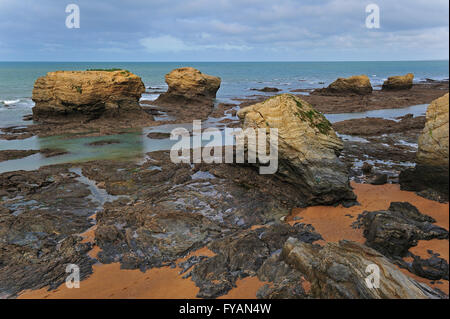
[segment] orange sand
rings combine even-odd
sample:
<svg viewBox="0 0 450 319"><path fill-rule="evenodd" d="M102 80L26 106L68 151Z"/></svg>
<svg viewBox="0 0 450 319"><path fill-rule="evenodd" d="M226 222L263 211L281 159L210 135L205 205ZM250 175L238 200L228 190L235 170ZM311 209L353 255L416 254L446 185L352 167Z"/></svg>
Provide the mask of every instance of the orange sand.
<svg viewBox="0 0 450 319"><path fill-rule="evenodd" d="M178 274L181 269L167 267L150 269L144 273L138 270L121 270L119 262L107 265L97 264L93 266L93 274L82 282L79 289L69 289L63 284L57 289L50 292L45 288L39 290L23 292L18 298L59 298L63 299L76 298L195 298L199 290L190 279L182 279L182 275ZM344 239L365 243L361 230L352 228L351 225L364 210L372 211L376 210L387 209L391 201L407 201L417 207L420 211L433 217L437 220L437 225L449 229L449 205L427 200L411 192L401 191L398 185L389 184L380 186L352 183L361 205L348 208L340 207L319 206L293 210L291 215L287 218L287 222L294 224L293 217L298 216L304 217L299 222L312 224L325 240L321 243L328 241L335 242ZM256 277L248 277L237 281L237 287L221 298L255 298L257 290L265 284ZM414 254L424 257L428 256L427 250L430 249L438 253L448 261L449 255L449 240L433 240L431 241L420 241L418 246L411 249ZM401 270L405 273L419 281L438 288L449 294L449 282L442 280L443 284L430 284L430 281L413 275L405 270ZM213 256L215 254L206 248L202 248L177 261L177 264L193 255ZM82 234L84 241L93 243L95 226ZM95 257L100 249L95 245L89 256ZM309 283L305 283L305 288L309 289ZM349 214L354 217L344 216ZM255 229L262 226L254 226Z"/></svg>
<svg viewBox="0 0 450 319"><path fill-rule="evenodd" d="M387 209L392 201L403 202L408 202L417 207L420 212L431 216L437 220L436 224L446 229L449 229L449 203L443 204L423 198L412 192L401 191L399 184L387 184L379 186L351 183L361 205L348 208L340 206L336 207L322 206L309 207L305 209L294 209L291 214L286 220L291 224L300 222L313 225L318 233L320 233L325 240L316 242L322 244L326 242L337 242L343 239L351 240L357 242L364 243L365 241L361 229L353 229L351 225L363 211L374 211ZM421 256L423 258L429 258L428 249L440 254L441 257L449 261L449 240L432 240L430 241L420 241L417 246L410 249L413 254ZM403 272L417 280L430 286L436 287L448 294L449 292L449 281L441 280L442 284L434 283L433 285L429 280L415 276L406 270L402 269ZM304 218L298 221L292 219L297 216Z"/></svg>
<svg viewBox="0 0 450 319"><path fill-rule="evenodd" d="M69 289L63 284L55 290L49 291L45 288L38 290L26 291L18 297L24 299L92 299L101 299L105 298L118 299L134 298L147 299L155 299L186 298L191 299L195 298L199 290L191 279L183 279L179 273L181 269L178 267L174 268L166 267L150 269L144 273L139 270L128 270L120 269L120 263L107 264L109 265L97 264L93 266L93 273L91 276L80 283L80 288L76 289ZM214 256L213 252L206 248L203 248L177 261L177 263L182 261L193 255L197 255Z"/></svg>
<svg viewBox="0 0 450 319"><path fill-rule="evenodd" d="M257 291L263 286L268 283L262 282L256 277L247 277L242 279L238 279L236 283L237 287L228 292L229 293L217 299L255 299Z"/></svg>
<svg viewBox="0 0 450 319"><path fill-rule="evenodd" d="M63 284L55 290L50 291L46 288L32 291L28 290L19 295L19 299L132 299L195 299L199 289L191 279L183 279L179 273L181 269L178 267L174 268L166 267L150 269L144 273L139 270L128 270L120 269L120 263L107 264L109 265L97 264L93 266L93 274L88 278L81 282L79 289L69 289ZM230 299L236 298L251 299L256 297L257 290L265 284L254 277L250 277L237 281L238 287L231 290L226 297ZM213 252L206 248L202 248L177 261L177 264L193 255L215 256Z"/></svg>

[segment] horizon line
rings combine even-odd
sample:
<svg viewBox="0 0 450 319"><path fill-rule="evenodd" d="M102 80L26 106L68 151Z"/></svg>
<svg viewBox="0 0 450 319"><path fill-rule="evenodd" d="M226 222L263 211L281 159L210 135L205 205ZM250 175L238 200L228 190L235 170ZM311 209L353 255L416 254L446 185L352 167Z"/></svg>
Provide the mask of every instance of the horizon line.
<svg viewBox="0 0 450 319"><path fill-rule="evenodd" d="M201 61L197 60L187 61L163 61L165 60L157 61L99 61L76 60L72 61L66 60L38 60L34 61L30 60L1 60L0 63L18 63L16 62L25 63L328 63L351 62L439 62L439 61L448 63L449 59L414 59L410 60L271 60L249 61L244 60L240 61Z"/></svg>

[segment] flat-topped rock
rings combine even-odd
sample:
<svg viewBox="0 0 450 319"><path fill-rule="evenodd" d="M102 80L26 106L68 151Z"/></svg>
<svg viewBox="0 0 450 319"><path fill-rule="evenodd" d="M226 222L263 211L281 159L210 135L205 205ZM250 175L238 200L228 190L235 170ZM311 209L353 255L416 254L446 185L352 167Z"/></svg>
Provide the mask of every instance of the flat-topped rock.
<svg viewBox="0 0 450 319"><path fill-rule="evenodd" d="M154 104L167 107L167 111L178 118L202 119L208 116L212 111L217 92L220 87L221 79L218 77L207 75L192 67L183 67L172 71L165 76L165 80L168 86L167 92L160 95L153 103Z"/></svg>
<svg viewBox="0 0 450 319"><path fill-rule="evenodd" d="M141 94L145 91L145 87L140 77L126 70L113 70L71 71L62 71L50 72L46 75L37 79L34 86L32 98L35 103L33 110L33 118L36 120L44 120L47 118L69 118L77 116L92 118L96 118L104 116L114 117L132 116L139 112L140 116L144 113L139 105L139 101Z"/></svg>
<svg viewBox="0 0 450 319"><path fill-rule="evenodd" d="M316 90L312 93L317 94L351 94L364 95L371 94L373 90L370 80L366 75L356 75L358 76L353 76L346 78L339 78L333 82L326 88Z"/></svg>
<svg viewBox="0 0 450 319"><path fill-rule="evenodd" d="M266 101L243 108L237 114L243 124L243 129L250 128L278 128L278 148L279 162L277 174L281 179L298 186L300 196L304 196L310 204L330 204L345 200L354 200L355 196L350 188L347 167L339 160L338 156L343 148L343 143L334 131L328 120L308 103L296 96L289 94L283 94L267 99Z"/></svg>
<svg viewBox="0 0 450 319"><path fill-rule="evenodd" d="M402 76L392 76L390 77L383 83L382 90L407 90L412 88L413 84L414 74L410 73L407 74Z"/></svg>

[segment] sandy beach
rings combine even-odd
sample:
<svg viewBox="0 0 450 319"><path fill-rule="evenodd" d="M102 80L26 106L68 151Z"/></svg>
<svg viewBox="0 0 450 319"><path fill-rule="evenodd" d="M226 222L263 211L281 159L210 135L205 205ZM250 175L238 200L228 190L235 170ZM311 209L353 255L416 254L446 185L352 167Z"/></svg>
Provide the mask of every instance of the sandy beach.
<svg viewBox="0 0 450 319"><path fill-rule="evenodd" d="M368 76L339 78L326 87L249 90L245 95L222 99L216 97L223 79L189 67L172 70L165 78L169 89L160 92L154 101L140 97L154 89L146 87L139 76L122 69L51 72L37 80L33 94L36 105L21 120L26 124L2 128L0 141L0 213L0 293L3 298L34 299L193 299L444 298L448 297L449 227L448 184L443 182L448 151L442 141L435 142L435 136L441 139L447 134L441 113L448 112L448 81L426 80L413 83L410 77L400 76L409 88L398 90L374 90ZM270 174L261 174L261 163L232 163L224 161L226 145L219 144L220 154L213 163L174 161L171 151L176 142L170 138L174 128L184 130L189 143L212 128L224 137L230 128L268 128L279 129L276 170ZM361 274L367 265L376 263L390 274L379 291L371 291ZM65 284L67 263L80 268L80 288L68 288ZM197 117L203 120L201 128L195 133L191 124ZM200 148L188 148L190 157L199 150L204 160L200 136ZM416 162L428 146L425 162ZM239 146L231 144L233 159ZM424 136L434 136L425 146ZM340 91L334 92L333 83L338 83Z"/></svg>
<svg viewBox="0 0 450 319"><path fill-rule="evenodd" d="M157 299L172 298L196 298L198 287L189 279L182 279L179 268L164 267L142 272L138 270L121 270L118 262L107 265L94 265L93 275L81 282L80 289L69 289L63 285L51 291L45 288L39 290L22 292L18 298L70 298L153 298ZM340 207L319 206L302 209L294 209L286 221L291 224L295 223L294 218L301 218L301 222L313 225L316 230L321 234L324 240L317 243L322 244L329 242L336 242L343 239L364 243L365 239L362 235L362 231L351 227L357 216L365 210L369 211L387 209L392 201L406 201L412 203L421 211L431 216L437 220L436 224L448 229L449 225L449 205L439 203L425 199L411 192L401 191L398 185L386 185L378 186L352 183L361 205L348 208ZM265 284L253 276L235 282L237 286L221 298L241 299L256 298L256 291ZM420 241L418 246L411 248L412 253L426 258L428 249L438 253L449 262L449 240L432 240L430 241ZM449 282L443 279L438 283L416 276L406 270L402 270L406 274L421 282L449 293ZM193 255L213 256L215 254L206 248L201 248L178 262L184 260ZM98 253L98 248L94 247L93 252Z"/></svg>

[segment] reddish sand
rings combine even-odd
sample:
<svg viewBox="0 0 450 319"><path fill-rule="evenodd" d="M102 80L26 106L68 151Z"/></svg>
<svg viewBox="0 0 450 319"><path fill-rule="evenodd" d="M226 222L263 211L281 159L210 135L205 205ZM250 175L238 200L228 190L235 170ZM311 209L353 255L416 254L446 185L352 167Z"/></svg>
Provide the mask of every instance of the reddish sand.
<svg viewBox="0 0 450 319"><path fill-rule="evenodd" d="M180 269L167 267L151 269L144 273L138 270L122 270L117 262L109 265L96 264L93 268L93 274L82 282L79 289L69 289L63 284L57 290L49 291L45 288L39 290L22 292L19 298L135 298L195 298L199 290L190 279L183 279L179 273ZM350 208L322 206L311 207L304 209L294 209L287 221L293 225L295 216L303 217L300 222L312 224L324 239L321 243L328 241L335 242L344 239L365 243L361 230L352 228L351 224L356 220L357 216L365 210L372 211L376 210L387 209L391 201L406 201L416 206L420 211L433 217L437 220L437 224L447 229L449 228L449 205L427 200L411 192L401 191L398 185L389 185L375 186L364 184L352 184L362 206L355 206ZM248 277L237 281L237 287L221 298L255 298L257 290L265 284L255 277ZM411 249L414 254L424 257L428 256L427 250L430 249L438 253L448 261L449 255L449 240L433 240L431 241L420 241L418 246ZM432 284L427 280L413 275L406 270L402 271L419 281L440 289L448 294L449 290L449 282L441 279L441 284L436 283ZM215 254L206 248L203 248L177 261L177 263L193 255L213 256ZM93 242L95 226L82 234L85 242ZM95 245L89 256L95 257L100 249ZM305 282L305 289L310 290L309 283ZM254 229L264 226L255 226Z"/></svg>
<svg viewBox="0 0 450 319"><path fill-rule="evenodd" d="M236 283L237 287L228 292L229 293L218 298L219 299L256 299L256 293L260 288L266 284L266 282L262 282L256 277L247 277L243 279L238 279Z"/></svg>
<svg viewBox="0 0 450 319"><path fill-rule="evenodd" d="M449 203L443 204L433 201L425 199L412 192L401 191L398 184L388 184L380 186L375 186L367 184L359 184L353 183L354 191L358 197L358 200L361 206L355 206L350 208L322 206L309 207L305 209L294 209L291 215L286 220L292 224L299 222L313 225L317 231L321 234L325 241L316 242L322 244L326 242L336 242L343 239L351 240L357 242L364 243L365 239L362 234L362 229L353 229L351 225L363 211L371 211L387 209L392 201L402 202L408 202L417 207L420 212L431 216L437 220L436 224L448 230L449 228ZM426 258L430 258L427 250L431 250L441 255L441 257L449 261L449 240L432 240L430 241L420 241L418 245L410 250L413 254ZM418 281L437 288L449 294L449 282L444 280L433 284L429 280L415 276L406 270L402 269L404 273L414 278ZM293 217L303 217L298 221L294 221Z"/></svg>
<svg viewBox="0 0 450 319"><path fill-rule="evenodd" d="M183 279L179 273L181 269L177 267L173 268L168 267L154 268L145 272L138 270L128 270L120 269L120 263L113 263L107 265L99 264L93 265L93 273L91 276L80 283L80 288L76 289L69 289L63 284L55 290L49 291L45 288L33 291L26 291L18 297L25 299L33 298L64 299L75 299L84 298L88 299L111 298L123 299L128 298L156 299L187 298L191 299L195 298L199 290L191 279ZM212 256L215 254L206 248L203 248L178 261L180 262L193 255L199 255Z"/></svg>

